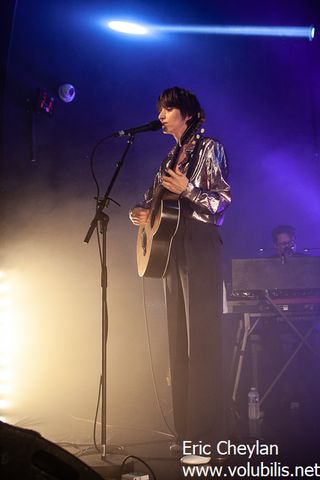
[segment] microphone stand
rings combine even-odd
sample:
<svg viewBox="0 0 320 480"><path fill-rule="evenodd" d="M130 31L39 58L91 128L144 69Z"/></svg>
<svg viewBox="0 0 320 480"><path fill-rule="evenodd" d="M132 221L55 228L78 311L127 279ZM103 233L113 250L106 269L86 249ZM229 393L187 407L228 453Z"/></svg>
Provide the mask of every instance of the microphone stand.
<svg viewBox="0 0 320 480"><path fill-rule="evenodd" d="M101 385L101 445L102 449L101 454L101 459L105 461L107 453L107 367L107 349L108 327L107 287L107 275L106 244L107 229L109 221L109 216L103 212L104 208L109 206L110 197L109 196L122 167L125 158L134 140L134 135L129 134L125 150L116 166L115 171L103 198L100 201L99 198L95 216L91 222L90 226L84 240L85 243L89 243L94 230L99 226L98 232L102 237L102 250L101 273L101 293L102 339L102 362Z"/></svg>

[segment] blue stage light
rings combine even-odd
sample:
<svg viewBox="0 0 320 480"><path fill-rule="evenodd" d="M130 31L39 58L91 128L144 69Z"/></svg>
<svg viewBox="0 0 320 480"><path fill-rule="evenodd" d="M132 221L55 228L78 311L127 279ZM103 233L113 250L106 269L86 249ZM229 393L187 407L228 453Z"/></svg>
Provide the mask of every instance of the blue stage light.
<svg viewBox="0 0 320 480"><path fill-rule="evenodd" d="M300 38L305 38L311 41L315 38L315 26L259 26L215 25L153 25L143 26L139 24L123 21L107 21L107 26L112 29L122 33L137 35L143 35L155 33L166 32L178 33L201 34L230 35L257 36L283 37Z"/></svg>
<svg viewBox="0 0 320 480"><path fill-rule="evenodd" d="M118 31L122 33L137 35L144 35L148 33L148 32L147 28L137 24L123 21L111 21L107 23L108 27L112 29L113 30Z"/></svg>
<svg viewBox="0 0 320 480"><path fill-rule="evenodd" d="M206 34L234 35L257 36L289 37L295 37L306 38L312 41L315 35L315 30L314 26L303 27L285 26L245 26L227 25L223 26L215 25L204 26L190 25L182 26L184 25L174 25L172 26L153 26L152 30L156 31L177 33Z"/></svg>

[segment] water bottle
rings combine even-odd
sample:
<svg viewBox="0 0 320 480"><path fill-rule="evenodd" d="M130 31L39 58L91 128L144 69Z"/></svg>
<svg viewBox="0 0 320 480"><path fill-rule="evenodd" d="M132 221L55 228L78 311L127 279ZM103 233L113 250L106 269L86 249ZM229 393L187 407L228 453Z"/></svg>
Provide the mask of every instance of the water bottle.
<svg viewBox="0 0 320 480"><path fill-rule="evenodd" d="M257 387L251 387L249 392L248 395L248 416L250 420L258 420L260 417L260 403L259 394L256 388Z"/></svg>

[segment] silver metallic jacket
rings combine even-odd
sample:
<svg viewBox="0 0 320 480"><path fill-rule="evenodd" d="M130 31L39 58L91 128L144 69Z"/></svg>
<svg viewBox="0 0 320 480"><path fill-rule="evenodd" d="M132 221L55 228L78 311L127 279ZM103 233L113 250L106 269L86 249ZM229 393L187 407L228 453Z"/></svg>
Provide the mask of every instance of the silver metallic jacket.
<svg viewBox="0 0 320 480"><path fill-rule="evenodd" d="M223 145L211 138L205 137L188 145L186 149L186 157L180 165L180 171L188 176L189 181L187 188L180 196L182 215L205 223L211 223L219 226L223 224L224 210L231 203L230 187L227 182L228 172L228 164ZM170 166L174 155L175 148L173 148L161 165L154 179L153 185L145 192L143 201L139 206L146 208L150 208L152 201L154 192L159 186L166 169Z"/></svg>

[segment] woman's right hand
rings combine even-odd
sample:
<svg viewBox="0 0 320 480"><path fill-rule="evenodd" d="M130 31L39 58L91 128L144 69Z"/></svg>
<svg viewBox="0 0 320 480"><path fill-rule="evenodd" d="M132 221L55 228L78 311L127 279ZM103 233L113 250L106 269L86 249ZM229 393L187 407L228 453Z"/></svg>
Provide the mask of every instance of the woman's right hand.
<svg viewBox="0 0 320 480"><path fill-rule="evenodd" d="M138 226L145 225L147 221L149 214L149 209L141 208L142 207L137 207L129 211L129 217L131 221L133 224Z"/></svg>

